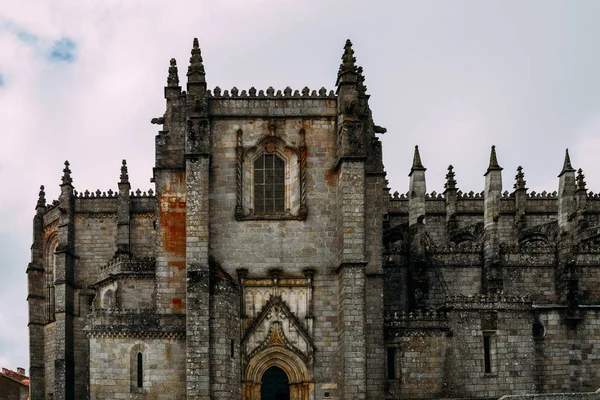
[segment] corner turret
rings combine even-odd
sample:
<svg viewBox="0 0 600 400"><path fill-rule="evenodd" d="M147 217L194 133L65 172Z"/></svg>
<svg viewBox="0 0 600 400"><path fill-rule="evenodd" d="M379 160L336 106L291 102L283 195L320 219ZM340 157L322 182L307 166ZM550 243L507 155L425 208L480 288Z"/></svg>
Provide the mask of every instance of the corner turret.
<svg viewBox="0 0 600 400"><path fill-rule="evenodd" d="M446 181L444 185L445 190L444 192L444 196L446 204L446 218L447 230L450 231L457 228L458 226L456 219L456 210L457 188L456 189L457 182L455 179L455 174L453 170L453 166L449 164L448 168L448 172L446 175Z"/></svg>
<svg viewBox="0 0 600 400"><path fill-rule="evenodd" d="M498 293L503 290L503 286L499 252L500 252L500 244L498 228L498 221L500 217L500 206L502 187L502 178L501 173L503 168L499 165L496 154L495 146L492 146L490 156L489 166L485 174L484 209L484 270L482 276L482 288L484 293Z"/></svg>
<svg viewBox="0 0 600 400"><path fill-rule="evenodd" d="M584 176L583 171L580 167L577 172L576 181L576 189L575 193L577 218L576 222L577 226L577 231L580 232L585 229L589 227L589 222L586 217L587 199L587 191L585 179L585 174Z"/></svg>
<svg viewBox="0 0 600 400"><path fill-rule="evenodd" d="M354 51L352 47L352 42L348 39L347 39L344 46L344 52L342 56L342 62L340 66L338 71L336 84L337 88L338 95L342 86L347 84L356 85L358 82L358 77L359 75L357 67L355 63L356 59L354 56Z"/></svg>
<svg viewBox="0 0 600 400"><path fill-rule="evenodd" d="M485 190L484 213L484 226L486 227L496 222L499 216L500 206L500 200L502 188L502 179L501 172L503 168L499 166L496 154L495 146L492 146L491 149L489 165L485 175Z"/></svg>
<svg viewBox="0 0 600 400"><path fill-rule="evenodd" d="M120 179L118 185L119 191L117 211L117 248L116 255L130 255L130 191L131 187L129 181L128 170L126 160L122 160Z"/></svg>
<svg viewBox="0 0 600 400"><path fill-rule="evenodd" d="M74 381L69 378L73 373L74 368L73 347L74 324L73 324L75 288L75 257L74 250L75 200L69 163L65 161L63 172L59 205L60 214L58 230L58 242L55 253L54 287L55 301L55 336L56 344L54 382L65 382L65 385L55 385L54 397L67 399L74 398Z"/></svg>
<svg viewBox="0 0 600 400"><path fill-rule="evenodd" d="M575 176L575 169L571 166L571 162L568 149L566 149L563 167L559 175L558 206L558 222L561 233L570 232L571 230L571 224L575 210L575 199L574 199L576 187Z"/></svg>
<svg viewBox="0 0 600 400"><path fill-rule="evenodd" d="M364 140L364 128L361 122L361 115L364 119L365 97L364 93L359 100L359 83L360 75L359 70L355 63L356 61L351 41L347 40L344 47L344 52L342 56L342 62L339 68L336 82L338 99L338 134L341 140L338 141L337 152L338 159L345 158L365 157Z"/></svg>
<svg viewBox="0 0 600 400"><path fill-rule="evenodd" d="M204 67L200 49L198 39L194 37L193 43L193 47L191 51L190 64L189 63L187 74L188 80L187 84L188 94L193 96L203 94L206 90L205 68Z"/></svg>
<svg viewBox="0 0 600 400"><path fill-rule="evenodd" d="M36 214L41 215L45 210L46 202L45 193L45 189L44 185L41 185L36 206Z"/></svg>
<svg viewBox="0 0 600 400"><path fill-rule="evenodd" d="M409 175L410 179L409 186L409 226L415 225L419 222L423 222L425 217L425 204L426 184L425 173L426 169L422 164L418 146L415 146L413 161L411 170Z"/></svg>
<svg viewBox="0 0 600 400"><path fill-rule="evenodd" d="M525 227L526 220L525 217L527 198L527 193L526 182L524 178L523 168L520 165L517 169L517 173L515 176L514 192L516 212L515 213L515 222L520 230Z"/></svg>
<svg viewBox="0 0 600 400"><path fill-rule="evenodd" d="M171 58L169 67L168 72L167 85L164 90L166 100L167 99L173 99L178 97L181 93L181 88L179 84L178 68L176 62L176 58Z"/></svg>
<svg viewBox="0 0 600 400"><path fill-rule="evenodd" d="M72 186L72 180L70 166L68 160L64 162L65 166L63 170L63 175L61 179L62 183L61 186L66 185Z"/></svg>

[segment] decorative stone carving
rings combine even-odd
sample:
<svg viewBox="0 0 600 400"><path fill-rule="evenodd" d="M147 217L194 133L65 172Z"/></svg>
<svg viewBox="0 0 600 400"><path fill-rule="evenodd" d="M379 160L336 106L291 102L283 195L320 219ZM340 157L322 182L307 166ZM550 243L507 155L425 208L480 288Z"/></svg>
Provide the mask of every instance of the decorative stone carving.
<svg viewBox="0 0 600 400"><path fill-rule="evenodd" d="M306 201L307 157L307 149L305 141L305 132L303 128L299 133L299 139L300 147L289 144L276 135L277 128L276 123L270 123L268 132L254 145L244 147L243 132L238 130L236 136L236 203L235 216L237 221L248 220L286 220L291 219L306 220L308 212ZM275 155L284 162L285 174L285 211L280 213L255 213L254 207L254 161L263 154L270 154Z"/></svg>
<svg viewBox="0 0 600 400"><path fill-rule="evenodd" d="M268 278L247 278L247 270L238 270L242 291L242 326L244 333L241 345L242 351L243 377L242 399L255 399L260 392L260 380L265 371L272 366L277 366L286 372L290 383L290 399L307 399L313 386L311 373L312 369L312 358L315 350L312 338L313 333L312 312L312 286L313 270L305 270L305 278L291 278L281 277L281 270L271 270Z"/></svg>

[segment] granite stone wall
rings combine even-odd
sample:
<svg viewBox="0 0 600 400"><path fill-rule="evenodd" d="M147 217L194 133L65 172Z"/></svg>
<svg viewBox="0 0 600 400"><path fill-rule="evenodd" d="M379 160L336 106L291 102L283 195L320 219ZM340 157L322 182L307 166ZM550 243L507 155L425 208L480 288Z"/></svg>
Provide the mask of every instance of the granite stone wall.
<svg viewBox="0 0 600 400"><path fill-rule="evenodd" d="M186 399L184 382L186 378L185 359L185 341L166 338L127 338L93 337L90 340L90 352L95 356L90 359L89 376L91 400L135 399ZM142 388L138 387L137 376L137 355L139 351L143 357L143 379Z"/></svg>

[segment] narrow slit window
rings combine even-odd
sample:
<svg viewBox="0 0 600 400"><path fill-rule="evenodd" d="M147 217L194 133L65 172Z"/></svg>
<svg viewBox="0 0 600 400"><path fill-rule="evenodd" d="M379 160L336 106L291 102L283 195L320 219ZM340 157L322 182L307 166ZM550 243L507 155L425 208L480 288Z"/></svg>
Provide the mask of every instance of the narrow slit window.
<svg viewBox="0 0 600 400"><path fill-rule="evenodd" d="M497 355L496 346L496 338L494 334L484 333L483 339L484 361L484 366L483 364L485 374L494 374L497 372L496 367L496 359Z"/></svg>
<svg viewBox="0 0 600 400"><path fill-rule="evenodd" d="M235 342L232 338L230 344L230 352L231 358L235 358Z"/></svg>
<svg viewBox="0 0 600 400"><path fill-rule="evenodd" d="M394 348L388 348L387 351L387 378L390 379L395 379L396 377L396 349Z"/></svg>
<svg viewBox="0 0 600 400"><path fill-rule="evenodd" d="M138 352L137 357L137 387L139 388L143 388L143 357L141 352Z"/></svg>
<svg viewBox="0 0 600 400"><path fill-rule="evenodd" d="M56 257L55 253L57 244L55 238L48 247L46 258L45 277L45 289L44 293L45 297L45 319L47 323L55 321L55 300L54 275L56 264Z"/></svg>
<svg viewBox="0 0 600 400"><path fill-rule="evenodd" d="M254 162L254 212L257 214L270 214L283 213L285 210L285 161L273 154L261 154Z"/></svg>
<svg viewBox="0 0 600 400"><path fill-rule="evenodd" d="M491 361L490 336L485 336L483 337L484 343L483 341L484 347L484 372L487 373L491 373Z"/></svg>

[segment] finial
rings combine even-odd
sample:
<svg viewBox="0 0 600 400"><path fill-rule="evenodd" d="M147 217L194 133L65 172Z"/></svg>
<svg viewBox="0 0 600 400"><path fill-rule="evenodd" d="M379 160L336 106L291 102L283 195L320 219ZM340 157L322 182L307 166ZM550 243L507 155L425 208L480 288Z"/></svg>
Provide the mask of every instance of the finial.
<svg viewBox="0 0 600 400"><path fill-rule="evenodd" d="M352 55L354 55L354 51L352 48L352 42L348 39L347 39L344 46L344 53L342 56L342 61L343 65L352 66L353 68L355 61L356 63L356 58Z"/></svg>
<svg viewBox="0 0 600 400"><path fill-rule="evenodd" d="M492 145L491 150L490 159L489 163L488 172L492 170L502 170L498 163L496 154L495 145Z"/></svg>
<svg viewBox="0 0 600 400"><path fill-rule="evenodd" d="M69 167L69 165L70 165L68 161L65 161L64 166L65 164L65 168L63 170L62 184L64 185L68 185L72 184L71 171Z"/></svg>
<svg viewBox="0 0 600 400"><path fill-rule="evenodd" d="M44 185L41 185L40 188L38 199L36 207L45 207L46 203L45 194L45 189Z"/></svg>
<svg viewBox="0 0 600 400"><path fill-rule="evenodd" d="M583 173L582 169L580 168L577 172L576 182L577 186L577 190L585 190L586 188L586 183L584 180L585 176Z"/></svg>
<svg viewBox="0 0 600 400"><path fill-rule="evenodd" d="M205 71L201 54L197 38L194 38L193 43L193 47L191 51L190 64L188 68L187 76L190 77L196 75L200 76L193 81L198 82L204 82Z"/></svg>
<svg viewBox="0 0 600 400"><path fill-rule="evenodd" d="M453 178L455 178L455 174L453 171L453 166L449 164L448 168L448 172L446 175L446 182L444 186L445 189L456 189L456 187L457 181Z"/></svg>
<svg viewBox="0 0 600 400"><path fill-rule="evenodd" d="M338 85L340 81L340 78L346 73L350 72L357 75L357 68L355 64L356 58L353 56L354 52L352 48L352 42L347 38L344 48L344 52L342 56L342 62L339 68L338 73Z"/></svg>
<svg viewBox="0 0 600 400"><path fill-rule="evenodd" d="M125 158L124 160L123 158L122 162L120 179L120 183L124 184L128 184L129 183L128 170L126 162Z"/></svg>
<svg viewBox="0 0 600 400"><path fill-rule="evenodd" d="M411 173L414 170L426 170L426 169L422 164L420 154L418 149L418 145L415 146L413 161L413 164L411 169Z"/></svg>
<svg viewBox="0 0 600 400"><path fill-rule="evenodd" d="M523 167L519 166L518 165L516 177L515 175L516 182L514 185L514 189L526 189L526 182L524 179L524 174L522 171Z"/></svg>
<svg viewBox="0 0 600 400"><path fill-rule="evenodd" d="M572 167L569 154L568 149L566 149L564 162L562 170L559 175L560 177L563 173L568 172L575 172L575 169Z"/></svg>
<svg viewBox="0 0 600 400"><path fill-rule="evenodd" d="M170 61L170 66L168 70L168 73L167 86L172 87L178 87L179 85L178 69L177 67L176 60L177 59L173 58Z"/></svg>

